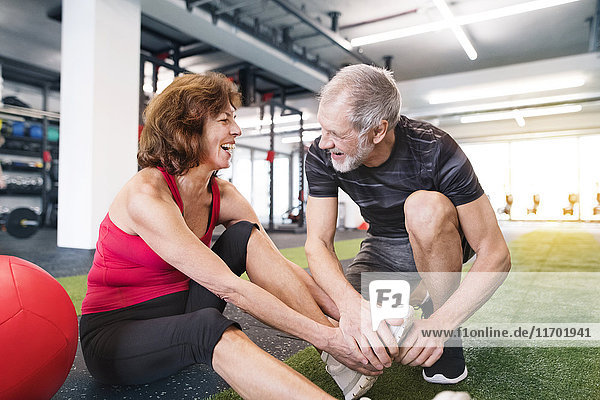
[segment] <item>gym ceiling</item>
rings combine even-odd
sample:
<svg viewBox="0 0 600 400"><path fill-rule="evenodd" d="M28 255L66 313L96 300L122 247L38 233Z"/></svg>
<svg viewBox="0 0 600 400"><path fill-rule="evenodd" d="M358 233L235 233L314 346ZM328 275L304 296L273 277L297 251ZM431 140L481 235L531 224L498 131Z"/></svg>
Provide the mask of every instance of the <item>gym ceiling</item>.
<svg viewBox="0 0 600 400"><path fill-rule="evenodd" d="M524 81L548 74L548 78L572 72L584 78L582 85L536 93L536 97L546 96L552 104L565 102L582 104L585 119L598 118L600 90L600 73L598 59L598 0L409 0L354 0L142 0L142 55L148 59L159 59L171 65L177 61L180 68L194 72L218 70L254 86L256 102L270 93L289 99L314 92L341 66L363 62L391 68L403 92L405 109L417 116L437 120L456 117L458 112L447 105L431 102L435 90L467 89L470 83ZM2 60L31 65L53 75L60 72L60 0L1 0L0 5L0 44ZM525 97L517 94L493 100L511 100ZM15 71L5 67L5 79L11 79ZM119 54L114 55L115 74L119 69ZM509 65L538 62L522 69ZM543 3L563 4L541 9ZM377 34L392 35L383 41Z"/></svg>

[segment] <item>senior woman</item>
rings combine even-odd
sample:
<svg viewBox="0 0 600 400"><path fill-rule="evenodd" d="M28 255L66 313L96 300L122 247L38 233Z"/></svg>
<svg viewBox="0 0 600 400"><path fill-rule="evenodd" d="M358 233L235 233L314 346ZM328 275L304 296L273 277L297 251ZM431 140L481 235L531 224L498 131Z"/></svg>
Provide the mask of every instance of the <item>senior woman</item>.
<svg viewBox="0 0 600 400"><path fill-rule="evenodd" d="M101 224L93 264L88 276L88 290L83 304L80 331L83 355L90 373L98 380L112 384L139 384L157 380L195 363L207 363L245 399L327 399L332 398L301 375L259 348L241 331L239 325L222 315L226 302L230 302L269 325L304 339L360 371L365 361L343 337L339 329L332 326L323 311L334 317L340 316L333 303L302 269L284 258L264 231L250 205L230 183L216 177L215 171L229 166L236 139L242 133L234 119L240 96L234 84L219 74L189 75L179 77L150 103L145 113L146 123L140 138L138 160L141 170L129 180L116 196ZM212 231L219 224L227 228L211 248ZM239 278L245 270L251 281Z"/></svg>

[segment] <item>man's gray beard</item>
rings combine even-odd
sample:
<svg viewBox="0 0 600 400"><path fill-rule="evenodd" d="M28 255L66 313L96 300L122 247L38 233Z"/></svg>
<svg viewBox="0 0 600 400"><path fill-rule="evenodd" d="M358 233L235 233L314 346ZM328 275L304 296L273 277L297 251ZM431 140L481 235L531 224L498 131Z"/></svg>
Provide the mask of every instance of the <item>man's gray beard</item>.
<svg viewBox="0 0 600 400"><path fill-rule="evenodd" d="M359 167L367 158L372 151L374 147L374 143L369 143L366 141L360 140L358 148L356 154L352 156L346 155L345 160L341 163L337 162L332 157L332 164L335 170L341 173L349 172Z"/></svg>

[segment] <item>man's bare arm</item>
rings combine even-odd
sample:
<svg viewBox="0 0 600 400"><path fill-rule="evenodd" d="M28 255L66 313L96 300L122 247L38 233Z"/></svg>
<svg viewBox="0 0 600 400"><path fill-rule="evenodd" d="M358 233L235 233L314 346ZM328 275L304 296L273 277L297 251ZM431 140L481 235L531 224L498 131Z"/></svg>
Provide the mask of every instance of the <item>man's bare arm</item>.
<svg viewBox="0 0 600 400"><path fill-rule="evenodd" d="M503 237L498 226L494 212L486 196L482 196L470 203L457 207L460 224L464 234L477 255L476 261L458 288L439 309L434 312L428 319L415 321L414 327L407 337L396 360L412 366L421 365L427 367L431 366L441 356L445 338L424 337L420 334L420 330L451 330L456 328L483 305L493 294L505 279L510 268L510 255Z"/></svg>
<svg viewBox="0 0 600 400"><path fill-rule="evenodd" d="M355 342L358 354L362 353L363 364L369 362L375 369L380 370L385 366L391 366L392 358L397 355L399 351L393 338L386 328L386 332L372 332L369 304L352 286L345 277L340 263L334 249L334 240L337 218L337 198L317 198L309 196L307 207L307 237L305 249L311 274L319 286L330 296L337 306L340 313L340 327L349 340ZM385 346L392 350L391 358Z"/></svg>

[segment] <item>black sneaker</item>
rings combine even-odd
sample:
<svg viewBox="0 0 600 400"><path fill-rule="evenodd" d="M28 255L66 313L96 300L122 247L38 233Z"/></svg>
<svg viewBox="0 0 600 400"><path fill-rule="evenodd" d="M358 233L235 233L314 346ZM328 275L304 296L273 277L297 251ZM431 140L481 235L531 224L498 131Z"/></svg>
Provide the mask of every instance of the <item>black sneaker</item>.
<svg viewBox="0 0 600 400"><path fill-rule="evenodd" d="M430 317L433 313L433 303L431 298L428 292L425 298L421 304L415 307L413 307L417 310L421 309L421 319L426 319Z"/></svg>
<svg viewBox="0 0 600 400"><path fill-rule="evenodd" d="M459 347L444 347L442 356L430 367L424 367L422 373L424 380L431 383L444 384L455 384L465 379L468 373L463 352L462 343L458 343Z"/></svg>

